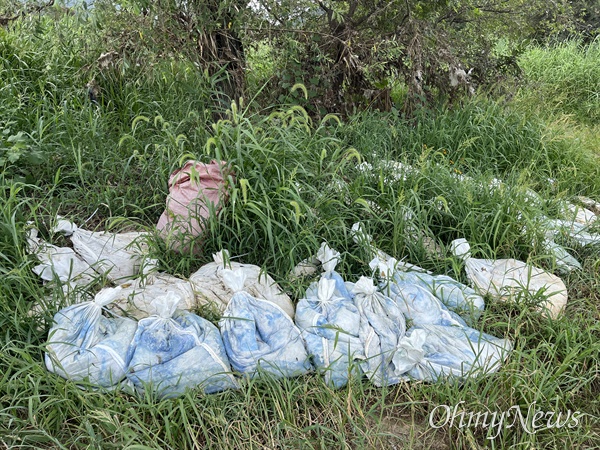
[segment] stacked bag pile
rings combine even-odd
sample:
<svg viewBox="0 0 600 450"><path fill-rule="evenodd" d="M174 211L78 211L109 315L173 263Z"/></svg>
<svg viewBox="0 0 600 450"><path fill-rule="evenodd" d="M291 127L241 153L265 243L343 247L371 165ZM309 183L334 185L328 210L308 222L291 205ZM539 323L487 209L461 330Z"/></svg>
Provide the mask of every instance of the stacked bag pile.
<svg viewBox="0 0 600 450"><path fill-rule="evenodd" d="M464 262L466 274L475 290L447 276L432 274L419 267L395 259L373 246L370 238L357 223L352 230L355 241L372 253L371 278L362 276L355 283L346 280L335 270L341 255L324 243L314 257L301 263L293 273L295 279L313 271L318 261L323 271L318 280L311 283L296 307L270 276L257 266L232 262L226 250L213 255L214 262L205 265L186 280L158 271L156 261L148 258L148 233L115 233L88 231L61 219L53 230L71 238L72 247L57 247L39 238L37 229L30 229L27 241L29 252L36 255L41 263L32 269L47 283L52 283L76 304L62 308L55 316L46 347L45 362L48 370L86 387L120 389L164 399L177 396L194 387L208 394L239 387L239 378L272 377L297 377L314 370L333 388L342 388L352 378L366 377L378 387L415 379L430 382L463 379L497 371L512 349L511 341L491 336L474 328L485 306L482 294L504 300L525 292L545 292L547 297L539 306L542 313L554 318L561 314L567 302L566 288L559 278L517 260L486 260L472 258L468 243L462 239L452 242L453 253ZM172 251L197 251L208 218L217 214L227 197L227 184L234 181L234 175L224 162L211 161L208 165L191 160L171 175L165 211L156 227ZM551 248L560 250L552 239L566 229L584 245L600 242L600 236L590 234L588 226L597 218L591 213L571 222L546 220ZM91 301L83 302L83 290L101 278L120 285L101 289ZM217 326L193 312L207 307L221 316Z"/></svg>
<svg viewBox="0 0 600 450"><path fill-rule="evenodd" d="M176 309L180 298L172 292L153 301L156 314L138 321L116 316L107 317L102 314L104 308L113 297L112 292L104 290L92 301L69 306L58 312L54 318L54 324L50 331L45 360L48 370L73 381L110 389L119 387L143 393L148 391L160 398L174 397L183 393L186 388L201 386L206 394L237 387L237 383L232 374L219 331L212 323L190 312Z"/></svg>
<svg viewBox="0 0 600 450"><path fill-rule="evenodd" d="M498 370L513 346L508 340L495 338L470 327L484 308L483 299L471 289L447 277L401 269L407 267L381 252L370 264L379 282L364 276L355 283L346 281L335 271L340 255L324 243L316 254L324 273L310 285L296 307L295 320L278 304L248 292L248 272L239 266L234 270L219 267L219 278L223 284L221 290L232 292L217 326L188 310L184 289L160 290L155 297L146 299L144 315L138 320L119 316L109 306L116 299L122 298L123 287L105 288L91 301L68 306L56 314L47 345L46 365L49 370L78 384L109 389L117 388L164 398L180 396L187 388L197 388L208 394L239 387L239 377L298 377L315 369L332 388L341 388L353 377L366 377L377 386L389 386L405 380L416 379L433 382L449 378L460 379ZM250 286L257 282L250 278Z"/></svg>

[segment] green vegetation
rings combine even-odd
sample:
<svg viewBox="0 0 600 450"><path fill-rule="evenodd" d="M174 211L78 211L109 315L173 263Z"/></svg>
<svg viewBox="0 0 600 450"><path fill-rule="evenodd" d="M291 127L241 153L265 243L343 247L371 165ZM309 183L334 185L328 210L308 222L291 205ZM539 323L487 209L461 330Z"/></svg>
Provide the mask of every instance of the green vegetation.
<svg viewBox="0 0 600 450"><path fill-rule="evenodd" d="M228 73L191 56L190 42L166 38L167 20L158 27L131 2L119 12L99 2L98 11L73 10L73 15L56 8L20 18L0 29L0 371L0 447L15 448L553 448L596 448L600 440L600 247L581 247L567 238L562 240L584 267L564 277L570 296L566 312L557 320L547 320L534 311L538 297L504 305L489 300L477 328L514 341L515 349L500 372L458 384L409 382L381 390L365 380L357 380L333 392L315 374L296 379L248 381L239 390L206 396L191 390L182 399L157 401L121 393L85 390L46 371L43 360L45 339L53 316L66 301L43 285L32 271L37 261L25 252L25 229L32 220L46 239L61 242L47 230L58 213L92 229L152 229L164 207L169 173L188 159L230 161L237 180L220 215L211 219L199 253L174 254L157 238L151 248L164 271L186 277L224 247L243 262L261 265L295 299L299 299L312 279L291 282L287 274L296 263L315 253L323 239L343 255L338 271L349 281L370 273L368 254L349 237L352 223L361 220L380 248L395 256L466 282L463 267L446 249L452 238L468 238L476 257L514 257L554 271L557 263L542 248L543 233L535 219L541 214L558 217L561 203L583 195L600 201L599 41L541 46L509 45L501 55L505 64L518 53L519 73L494 65L505 78L498 92L522 86L511 101L481 94L457 99L434 83L428 92L441 94L419 108L404 108L402 102L414 94L401 73L379 72L376 58L367 72L372 84L388 78L396 93L393 107L367 108L362 93L346 91L354 100L325 115L317 102L330 88L328 75L298 73L299 78L284 79L285 71L302 67L300 60L284 61L285 52L328 61L326 56L289 48L291 41L261 41L247 56L252 69L246 79L244 100L232 101ZM462 403L464 411L501 413L516 405L524 412L535 402L535 411L583 412L577 427L541 429L531 435L519 424L509 428L459 427L457 423L431 428L428 417L437 406ZM408 2L423 22L444 12L421 9L426 2ZM397 161L416 169L402 177L384 161ZM85 85L93 79L99 85L98 103L91 102ZM40 317L30 316L31 306L46 301L49 309ZM527 201L528 188L538 192L544 201L536 206ZM456 8L455 17L470 17L478 12ZM502 189L488 188L494 177L505 182ZM97 57L114 49L116 55L103 62ZM430 253L431 240L442 250L440 256ZM221 18L234 9L212 11ZM234 20L231 30L242 30Z"/></svg>
<svg viewBox="0 0 600 450"><path fill-rule="evenodd" d="M575 40L546 48L533 48L523 54L519 59L519 65L522 69L526 82L520 92L520 101L538 106L537 112L545 114L549 113L571 115L579 122L598 126L600 121L600 68L597 63L600 57L600 38L588 45L583 45Z"/></svg>

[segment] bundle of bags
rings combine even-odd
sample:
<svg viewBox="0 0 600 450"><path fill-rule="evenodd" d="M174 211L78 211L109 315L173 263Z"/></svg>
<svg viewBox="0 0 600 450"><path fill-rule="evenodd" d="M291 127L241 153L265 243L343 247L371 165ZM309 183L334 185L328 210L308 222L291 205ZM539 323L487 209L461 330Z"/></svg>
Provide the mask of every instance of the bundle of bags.
<svg viewBox="0 0 600 450"><path fill-rule="evenodd" d="M70 306L58 312L54 318L54 324L49 333L45 359L48 370L73 381L106 388L111 388L132 386L139 393L149 391L160 398L178 396L187 388L201 387L207 394L238 386L232 374L219 331L212 323L196 315L176 308L181 299L172 292L153 301L156 314L138 321L128 318L102 315L104 308L114 296L109 290L96 295L95 300Z"/></svg>
<svg viewBox="0 0 600 450"><path fill-rule="evenodd" d="M149 234L141 232L117 233L87 231L66 220L59 219L57 225L51 230L71 237L73 248L56 246L39 238L37 229L30 227L27 237L28 251L36 256L40 263L32 269L46 283L50 283L61 288L68 302L75 304L84 300L83 291L103 274L120 288L107 287L100 291L110 299L105 306L116 314L140 320L156 313L154 300L173 290L180 298L179 309L194 311L201 307L209 308L219 314L223 313L234 292L224 283L222 271L228 269L241 269L246 275L246 289L254 296L271 302L282 308L290 318L294 317L294 307L291 300L273 279L258 266L232 261L226 249L212 255L214 261L201 267L186 280L158 271L156 261L149 258L146 240ZM34 312L40 311L40 305L34 305Z"/></svg>
<svg viewBox="0 0 600 450"><path fill-rule="evenodd" d="M144 276L120 285L122 289L114 293L114 297L108 308L119 314L124 314L139 319L155 314L153 299L174 290L182 299L178 308L191 311L206 308L219 315L223 314L234 293L225 281L223 274L230 270L241 270L245 276L245 289L253 296L270 302L282 308L289 317L294 318L294 307L288 295L284 293L276 282L258 266L231 261L227 249L213 254L213 262L203 265L186 280L164 273L153 271Z"/></svg>
<svg viewBox="0 0 600 450"><path fill-rule="evenodd" d="M317 255L323 269L322 276L308 287L304 296L298 303L294 321L283 308L271 301L254 296L247 288L248 276L243 268L221 270L220 275L224 284L232 293L217 327L194 313L181 309L183 297L178 291L168 291L150 301L151 314L139 320L117 316L106 307L119 298L123 287L107 288L99 292L93 301L68 306L56 314L47 344L46 365L49 370L78 383L107 388L127 388L142 394L148 392L161 398L181 395L188 388L199 388L207 394L239 386L235 375L250 377L264 376L295 377L316 369L330 386L340 389L352 377L366 376L379 387L411 379L430 381L450 377L459 379L497 370L511 349L510 341L493 337L469 327L465 319L472 320L483 307L483 300L469 288L451 279L421 273L414 283L408 282L406 273L400 273L393 258L385 263L375 259L371 264L382 281L377 285L372 278L362 277L355 283L346 281L335 270L340 254L323 243Z"/></svg>
<svg viewBox="0 0 600 450"><path fill-rule="evenodd" d="M314 365L325 377L326 382L334 387L346 385L350 376L365 374L377 386L391 385L409 379L435 381L442 377L462 378L497 371L512 348L510 341L493 337L467 326L467 321L473 323L484 308L484 299L472 289L446 276L431 275L425 272L404 272L407 266L379 251L378 255L388 259L385 263L376 258L370 264L382 281L377 285L369 277L361 277L356 283L346 282L334 269L340 255L324 243L317 255L324 271L319 281L310 285L304 298L299 301L296 311L296 323L301 330Z"/></svg>
<svg viewBox="0 0 600 450"><path fill-rule="evenodd" d="M473 311L481 311L477 305L483 305L483 300L469 288L455 281L451 284L455 287L453 301L457 307L445 305L441 299L446 299L439 290L436 297L430 290L402 280L404 274L398 272L393 259L385 263L375 260L370 264L377 267L382 275L378 293L371 288L363 295L386 297L383 293L389 293L389 297L398 308L406 321L411 324L390 354L387 372L382 379L420 379L426 381L435 381L442 377L462 378L497 371L512 349L512 344L509 340L494 337L468 326L465 319L472 319ZM460 316L456 311L468 311L470 315ZM444 276L441 282L448 282Z"/></svg>
<svg viewBox="0 0 600 450"><path fill-rule="evenodd" d="M370 265L377 279L362 277L354 283L346 280L335 270L341 255L324 243L315 256L323 271L319 279L310 284L295 310L290 300L269 277L256 266L232 263L226 250L214 255L214 260L185 280L152 270L143 278L100 291L93 301L68 306L56 314L47 344L46 363L49 370L78 383L107 388L128 388L140 393L150 392L161 398L181 395L185 389L198 387L209 394L238 386L236 375L248 377L264 376L295 377L314 370L324 376L326 383L335 388L345 386L350 378L366 376L378 387L411 379L431 381L449 377L458 379L498 370L513 345L507 340L493 337L472 328L485 306L483 299L476 291L446 276L434 275L416 266L400 262L372 246L375 256ZM213 305L223 314L217 326L189 311L206 303ZM211 293L198 301L198 291ZM367 235L361 239L371 245ZM121 317L124 311L131 317Z"/></svg>
<svg viewBox="0 0 600 450"><path fill-rule="evenodd" d="M214 261L201 267L186 280L158 271L156 262L148 257L147 233L90 232L61 219L53 230L70 238L73 248L56 246L42 240L35 229L30 230L27 241L29 249L41 262L32 269L47 283L57 283L76 303L57 312L48 339L45 360L48 370L78 383L105 388L124 388L161 397L179 396L188 388L199 388L208 394L239 386L235 375L253 378L258 376L297 377L315 369L331 387L341 388L353 377L367 376L378 387L415 379L432 382L443 379L460 379L497 371L513 347L509 340L494 337L473 328L485 307L483 295L503 300L525 293L539 299L539 310L554 319L564 310L567 300L567 291L561 279L527 263L511 259L493 260L472 258L467 241L458 239L451 244L454 255L463 260L471 288L445 275L435 275L415 265L399 261L375 247L359 223L352 230L355 241L372 253L372 278L363 277L352 283L335 271L341 255L324 243L314 257L303 262L290 274L295 278L316 273L318 263L323 271L318 280L312 282L296 305L260 267L232 261L226 249L213 255ZM225 162L189 162L171 174L166 207L156 227L170 249L186 253L203 233L209 218L218 213L227 198L227 184L235 176ZM546 244L563 267L576 268L579 263L552 239L563 231L582 245L598 244L600 237L588 228L597 218L592 212L575 208L572 221L542 218L547 234ZM92 301L83 302L75 288L88 285L103 276L118 286L103 288ZM209 307L221 316L217 326L191 311ZM421 239L413 225L406 230Z"/></svg>
<svg viewBox="0 0 600 450"><path fill-rule="evenodd" d="M267 372L277 376L293 377L306 373L312 368L300 332L286 311L269 300L253 297L245 288L247 273L242 267L233 271L225 268L222 274L225 285L233 292L218 328L206 319L179 307L183 297L173 290L152 299L146 306L150 315L139 320L113 315L107 306L116 299L122 298L122 287L106 288L99 292L92 301L66 307L56 314L49 334L45 359L48 370L73 381L105 388L132 388L139 393L150 392L161 398L172 397L182 394L186 388L201 387L205 393L213 393L238 386L231 367L240 374L255 376Z"/></svg>

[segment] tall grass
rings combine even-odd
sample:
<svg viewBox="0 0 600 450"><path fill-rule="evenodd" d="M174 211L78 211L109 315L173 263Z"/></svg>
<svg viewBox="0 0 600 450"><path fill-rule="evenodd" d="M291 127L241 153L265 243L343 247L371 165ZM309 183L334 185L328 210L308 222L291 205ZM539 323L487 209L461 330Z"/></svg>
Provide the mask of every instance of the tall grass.
<svg viewBox="0 0 600 450"><path fill-rule="evenodd" d="M600 125L600 38L587 45L582 45L576 41L572 41L544 48L532 47L519 58L518 63L523 73L524 83L518 94L518 100L545 116L549 113L572 115L577 121L591 125Z"/></svg>
<svg viewBox="0 0 600 450"><path fill-rule="evenodd" d="M586 136L581 133L566 132L567 126L552 126L515 108L508 109L495 102L481 99L464 103L460 108L445 111L422 109L414 118L406 119L392 115L374 115L367 113L356 116L347 126L348 141L363 153L379 158L385 157L413 162L423 158L437 159L458 172L467 174L484 173L503 179L525 177L532 188L551 194L550 187L557 193L572 195L579 194L597 196L600 170L597 148L598 138L593 132ZM555 180L553 184L548 183L549 178Z"/></svg>

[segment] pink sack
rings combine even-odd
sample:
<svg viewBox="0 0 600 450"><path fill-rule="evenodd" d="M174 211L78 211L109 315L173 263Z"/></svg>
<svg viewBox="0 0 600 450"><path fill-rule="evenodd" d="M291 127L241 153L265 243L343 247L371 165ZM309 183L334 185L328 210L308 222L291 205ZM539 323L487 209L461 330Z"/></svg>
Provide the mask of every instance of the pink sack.
<svg viewBox="0 0 600 450"><path fill-rule="evenodd" d="M227 191L225 185L228 173L226 161L219 163L214 160L207 164L195 161L189 161L181 168L172 173L169 180L169 194L166 201L166 207L157 224L157 229L172 250L187 251L190 243L194 238L200 236L204 230L206 220L210 215L211 208L218 214L222 203L227 197Z"/></svg>

